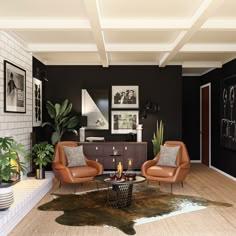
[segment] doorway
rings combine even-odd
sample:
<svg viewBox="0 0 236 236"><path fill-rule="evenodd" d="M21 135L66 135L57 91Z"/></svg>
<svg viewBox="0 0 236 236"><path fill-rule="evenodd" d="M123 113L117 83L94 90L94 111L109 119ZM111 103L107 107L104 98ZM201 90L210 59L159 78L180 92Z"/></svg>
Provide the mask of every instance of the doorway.
<svg viewBox="0 0 236 236"><path fill-rule="evenodd" d="M208 166L211 166L211 85L209 82L208 84L202 85L200 88L200 153L201 163L202 163Z"/></svg>

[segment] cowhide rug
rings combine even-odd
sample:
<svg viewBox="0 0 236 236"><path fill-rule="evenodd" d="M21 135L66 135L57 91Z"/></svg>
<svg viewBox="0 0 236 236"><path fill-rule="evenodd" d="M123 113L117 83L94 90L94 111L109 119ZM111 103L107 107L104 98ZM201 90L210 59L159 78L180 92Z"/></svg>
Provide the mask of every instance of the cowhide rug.
<svg viewBox="0 0 236 236"><path fill-rule="evenodd" d="M177 195L161 192L155 188L148 188L141 191L133 192L133 198L132 203L129 207L121 209L107 207L106 190L88 192L80 195L74 194L64 195L58 194L54 194L54 199L50 202L42 205L38 207L39 210L48 211L64 211L64 214L56 218L56 222L63 225L74 226L83 226L87 225L94 226L106 226L104 225L115 227L129 235L133 235L136 233L133 227L136 223L148 222L164 218L169 216L206 208L208 206L219 206L228 207L232 206L231 204L219 202L211 201L203 198L191 196Z"/></svg>

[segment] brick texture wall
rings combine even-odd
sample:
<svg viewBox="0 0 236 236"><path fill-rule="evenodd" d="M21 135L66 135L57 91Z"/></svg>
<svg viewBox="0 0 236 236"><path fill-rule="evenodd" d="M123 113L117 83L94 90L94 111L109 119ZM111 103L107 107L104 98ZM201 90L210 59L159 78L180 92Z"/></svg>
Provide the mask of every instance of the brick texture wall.
<svg viewBox="0 0 236 236"><path fill-rule="evenodd" d="M11 136L15 138L15 140L23 144L29 152L31 145L31 138L30 138L32 130L32 55L24 49L23 45L16 41L11 35L6 33L7 32L0 31L0 137L7 136ZM4 110L4 59L20 67L26 71L26 113L5 113ZM28 168L29 170L29 162L26 160ZM23 162L25 157L20 157Z"/></svg>

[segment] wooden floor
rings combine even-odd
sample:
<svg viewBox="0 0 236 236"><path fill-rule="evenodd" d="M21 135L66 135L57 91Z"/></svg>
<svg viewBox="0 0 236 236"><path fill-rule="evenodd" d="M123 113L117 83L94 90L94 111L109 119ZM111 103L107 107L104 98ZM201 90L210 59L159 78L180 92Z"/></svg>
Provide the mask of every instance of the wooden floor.
<svg viewBox="0 0 236 236"><path fill-rule="evenodd" d="M213 170L201 164L192 164L190 173L185 182L183 189L180 184L175 184L173 187L173 193L187 195L200 196L210 200L226 202L235 205L232 207L211 207L199 211L191 212L150 223L135 226L136 234L138 236L158 236L162 235L165 236L182 235L199 236L212 235L216 236L221 235L227 236L236 235L236 182ZM41 201L17 226L9 235L11 236L42 235L53 235L58 236L63 235L96 236L110 235L115 236L126 235L115 228L108 227L86 226L81 227L67 226L60 225L55 222L55 218L63 212L47 212L37 210L37 206L49 201L52 199L51 193L71 193L75 190L70 186L66 185L59 189L58 190L58 183ZM96 188L94 183L76 187L76 191L87 190L87 189ZM170 184L161 184L160 189L163 191L170 191Z"/></svg>

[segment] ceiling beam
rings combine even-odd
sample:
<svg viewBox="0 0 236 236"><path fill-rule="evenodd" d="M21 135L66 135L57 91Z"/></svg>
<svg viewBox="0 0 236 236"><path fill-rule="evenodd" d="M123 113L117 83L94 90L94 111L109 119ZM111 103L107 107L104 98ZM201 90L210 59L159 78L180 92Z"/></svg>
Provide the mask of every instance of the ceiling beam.
<svg viewBox="0 0 236 236"><path fill-rule="evenodd" d="M29 44L27 50L31 52L98 52L97 46L94 44Z"/></svg>
<svg viewBox="0 0 236 236"><path fill-rule="evenodd" d="M202 31L207 31L211 30L218 31L235 31L236 29L236 19L228 19L230 20L224 19L209 19L202 25L201 30Z"/></svg>
<svg viewBox="0 0 236 236"><path fill-rule="evenodd" d="M216 68L220 68L222 67L222 63L218 61L185 61L187 62L183 62L182 65L183 68L213 68L211 67Z"/></svg>
<svg viewBox="0 0 236 236"><path fill-rule="evenodd" d="M163 66L167 65L170 60L175 56L184 45L200 28L207 19L211 13L219 7L223 2L223 0L205 0L200 6L191 19L191 28L187 31L183 31L180 33L175 41L173 50L169 53L165 53L161 59L160 58L159 66L163 67Z"/></svg>
<svg viewBox="0 0 236 236"><path fill-rule="evenodd" d="M107 54L105 50L105 42L103 32L101 28L100 19L100 14L97 0L84 0L84 4L88 15L91 27L93 34L97 47L99 55L101 59L101 62L104 68L109 66L109 62Z"/></svg>
<svg viewBox="0 0 236 236"><path fill-rule="evenodd" d="M180 52L236 52L236 44L185 44L180 50Z"/></svg>
<svg viewBox="0 0 236 236"><path fill-rule="evenodd" d="M57 30L61 29L68 30L75 30L73 29L80 30L91 30L90 25L88 20L75 19L71 20L63 19L49 19L51 20L35 19L27 18L27 19L7 20L0 20L0 29L19 30L29 30L44 29Z"/></svg>

